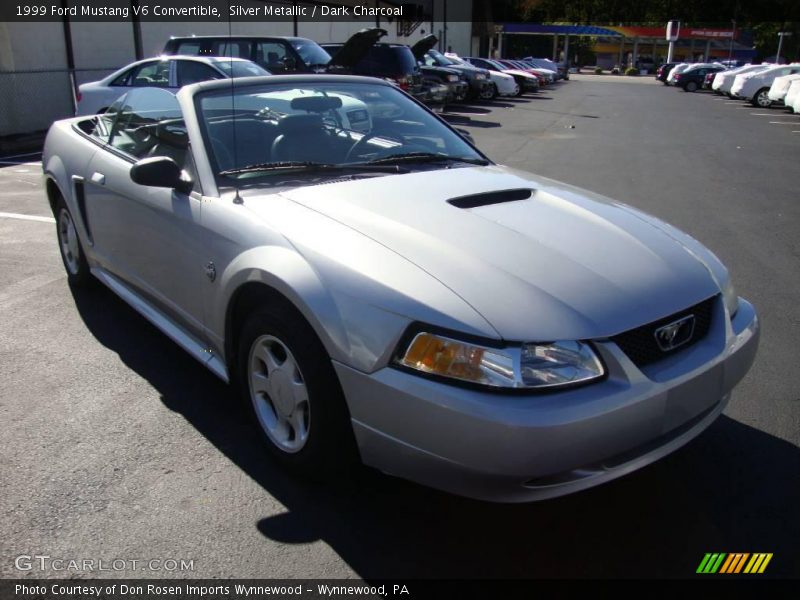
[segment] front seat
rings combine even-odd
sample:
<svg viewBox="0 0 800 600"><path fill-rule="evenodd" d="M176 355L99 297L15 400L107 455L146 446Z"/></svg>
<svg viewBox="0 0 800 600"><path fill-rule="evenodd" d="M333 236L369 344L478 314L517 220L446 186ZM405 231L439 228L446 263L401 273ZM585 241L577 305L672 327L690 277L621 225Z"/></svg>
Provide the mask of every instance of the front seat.
<svg viewBox="0 0 800 600"><path fill-rule="evenodd" d="M295 114L282 117L278 123L278 134L272 145L271 156L273 161L305 161L327 163L337 163L334 149L330 135L326 131L320 114Z"/></svg>

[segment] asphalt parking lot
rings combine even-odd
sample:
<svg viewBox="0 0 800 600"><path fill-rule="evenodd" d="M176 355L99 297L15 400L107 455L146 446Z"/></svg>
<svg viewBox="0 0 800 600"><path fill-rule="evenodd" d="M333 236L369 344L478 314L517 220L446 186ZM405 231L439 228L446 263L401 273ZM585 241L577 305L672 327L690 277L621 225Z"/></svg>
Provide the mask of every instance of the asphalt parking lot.
<svg viewBox="0 0 800 600"><path fill-rule="evenodd" d="M449 578L590 577L691 577L706 552L774 552L766 576L800 576L800 368L800 209L796 170L800 153L800 116L760 109L704 93L688 94L645 79L598 77L581 75L532 97L455 108L446 116L456 125L470 129L479 147L495 161L588 188L655 214L706 243L728 265L739 293L755 303L764 328L758 359L721 418L695 441L662 461L610 484L568 497L527 505L494 505L455 497L377 474L367 474L359 484L332 488L291 478L270 462L222 383L109 292L71 290L66 284L34 155L0 158L0 374L0 460L4 493L0 494L0 573L4 577L61 577L76 574L47 570L18 571L13 564L19 554L84 559L193 560L192 571L125 570L100 573L104 576ZM44 217L38 220L10 218L8 214Z"/></svg>

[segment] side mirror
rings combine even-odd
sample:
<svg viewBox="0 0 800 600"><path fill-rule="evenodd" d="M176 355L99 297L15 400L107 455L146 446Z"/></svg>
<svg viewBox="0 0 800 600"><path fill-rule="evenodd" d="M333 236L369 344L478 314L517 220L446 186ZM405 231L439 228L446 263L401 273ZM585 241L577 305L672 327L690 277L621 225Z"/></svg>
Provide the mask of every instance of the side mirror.
<svg viewBox="0 0 800 600"><path fill-rule="evenodd" d="M130 177L133 182L146 186L171 188L183 193L188 194L192 189L192 182L188 177L184 177L182 171L173 159L161 156L142 159L135 163L130 170Z"/></svg>
<svg viewBox="0 0 800 600"><path fill-rule="evenodd" d="M454 128L457 133L472 145L474 146L475 142L470 132L467 130L459 128Z"/></svg>

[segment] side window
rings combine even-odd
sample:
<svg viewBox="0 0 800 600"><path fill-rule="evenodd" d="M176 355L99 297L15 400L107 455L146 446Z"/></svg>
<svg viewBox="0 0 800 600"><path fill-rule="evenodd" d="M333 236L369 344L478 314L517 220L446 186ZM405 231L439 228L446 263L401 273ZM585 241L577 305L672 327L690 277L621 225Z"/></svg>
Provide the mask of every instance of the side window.
<svg viewBox="0 0 800 600"><path fill-rule="evenodd" d="M109 142L112 147L136 159L160 156L166 156L173 159L182 168L186 167L188 151L188 135L182 113L175 96L166 90L149 88L131 91L123 100L113 124Z"/></svg>
<svg viewBox="0 0 800 600"><path fill-rule="evenodd" d="M250 42L245 40L243 41L215 41L212 46L212 55L217 56L234 57L238 57L247 59L251 59L250 46Z"/></svg>
<svg viewBox="0 0 800 600"><path fill-rule="evenodd" d="M128 84L136 87L169 87L169 61L165 60L149 63L140 66L137 71L133 74L132 81Z"/></svg>
<svg viewBox="0 0 800 600"><path fill-rule="evenodd" d="M285 45L279 42L258 42L256 48L256 62L271 72L275 73L286 70L286 61L287 57L291 57Z"/></svg>
<svg viewBox="0 0 800 600"><path fill-rule="evenodd" d="M130 85L131 76L135 69L129 69L113 80L110 84L112 86L126 86Z"/></svg>
<svg viewBox="0 0 800 600"><path fill-rule="evenodd" d="M184 41L179 43L177 49L175 53L183 55L197 55L201 54L201 41Z"/></svg>
<svg viewBox="0 0 800 600"><path fill-rule="evenodd" d="M180 87L194 83L210 80L225 78L224 75L208 65L203 63L189 60L177 60L177 76L178 86Z"/></svg>

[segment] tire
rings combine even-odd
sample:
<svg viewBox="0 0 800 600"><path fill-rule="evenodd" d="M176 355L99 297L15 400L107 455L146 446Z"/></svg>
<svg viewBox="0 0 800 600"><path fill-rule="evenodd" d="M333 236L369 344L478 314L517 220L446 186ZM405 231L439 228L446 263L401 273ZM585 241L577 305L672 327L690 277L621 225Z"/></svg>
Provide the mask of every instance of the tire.
<svg viewBox="0 0 800 600"><path fill-rule="evenodd" d="M308 323L288 304L271 302L269 307L259 309L248 317L240 331L236 366L238 388L244 403L267 449L283 466L296 473L310 478L327 480L354 473L358 463L358 453L344 396L330 359L322 344Z"/></svg>
<svg viewBox="0 0 800 600"><path fill-rule="evenodd" d="M485 87L479 95L479 99L485 101L493 101L497 96L497 88L493 81L490 85Z"/></svg>
<svg viewBox="0 0 800 600"><path fill-rule="evenodd" d="M751 104L755 107L762 108L768 108L771 106L772 102L768 97L769 88L764 87L757 92L753 96L751 100Z"/></svg>
<svg viewBox="0 0 800 600"><path fill-rule="evenodd" d="M55 206L54 214L56 221L56 231L59 249L69 284L75 286L86 286L93 283L93 278L80 240L76 229L74 220L62 197L58 196Z"/></svg>
<svg viewBox="0 0 800 600"><path fill-rule="evenodd" d="M517 93L516 91L515 97L520 97L522 96L524 92L523 87L524 86L520 85L518 87Z"/></svg>
<svg viewBox="0 0 800 600"><path fill-rule="evenodd" d="M685 92L695 92L698 88L698 87L697 83L693 81L690 81L686 83L686 84L683 88Z"/></svg>

